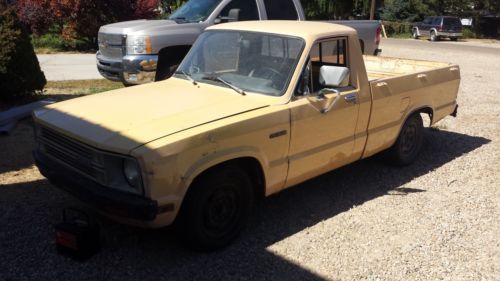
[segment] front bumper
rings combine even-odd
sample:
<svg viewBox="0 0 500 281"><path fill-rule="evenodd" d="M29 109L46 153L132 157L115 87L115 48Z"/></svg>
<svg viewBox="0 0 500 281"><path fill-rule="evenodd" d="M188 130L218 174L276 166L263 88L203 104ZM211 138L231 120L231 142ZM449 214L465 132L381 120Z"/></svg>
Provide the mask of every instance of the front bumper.
<svg viewBox="0 0 500 281"><path fill-rule="evenodd" d="M123 57L122 60L117 60L106 58L98 51L96 55L97 63L97 67L101 75L107 79L114 81L120 81L129 84L142 84L152 82L155 80L156 71L158 60L158 55L128 55Z"/></svg>
<svg viewBox="0 0 500 281"><path fill-rule="evenodd" d="M114 190L99 184L85 177L54 160L37 150L33 152L35 162L41 173L44 176L55 186L66 191L85 203L95 208L99 211L103 213L114 217L142 221L152 221L157 217L158 211L157 202L153 200L140 196L126 193L121 191Z"/></svg>

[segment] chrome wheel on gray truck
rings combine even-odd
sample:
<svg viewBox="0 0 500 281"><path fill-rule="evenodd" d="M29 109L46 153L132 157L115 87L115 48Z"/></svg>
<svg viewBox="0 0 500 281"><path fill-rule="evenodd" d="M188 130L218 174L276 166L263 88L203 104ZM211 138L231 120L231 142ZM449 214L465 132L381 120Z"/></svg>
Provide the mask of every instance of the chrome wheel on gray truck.
<svg viewBox="0 0 500 281"><path fill-rule="evenodd" d="M419 113L417 113L412 115L407 119L402 128L396 142L387 152L388 159L390 163L395 165L402 166L408 165L415 161L419 153L422 146L423 140L423 123L422 118Z"/></svg>
<svg viewBox="0 0 500 281"><path fill-rule="evenodd" d="M189 190L184 201L180 211L177 223L177 229L181 238L189 248L203 251L221 248L231 243L238 235L246 223L253 204L253 191L251 182L247 174L237 167L227 166L221 166L197 179Z"/></svg>

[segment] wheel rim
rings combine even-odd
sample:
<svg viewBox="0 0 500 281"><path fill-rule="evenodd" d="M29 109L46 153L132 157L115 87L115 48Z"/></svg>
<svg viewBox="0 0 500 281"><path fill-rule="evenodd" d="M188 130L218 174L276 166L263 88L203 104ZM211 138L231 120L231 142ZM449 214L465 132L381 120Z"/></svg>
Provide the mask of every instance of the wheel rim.
<svg viewBox="0 0 500 281"><path fill-rule="evenodd" d="M403 130L401 137L400 148L401 148L401 152L404 156L408 156L412 155L415 151L417 147L417 140L416 142L417 134L417 126L414 124L408 124Z"/></svg>
<svg viewBox="0 0 500 281"><path fill-rule="evenodd" d="M205 204L203 209L204 213L203 222L208 234L213 237L219 237L224 235L230 231L234 226L236 224L239 212L238 201L238 196L233 187L231 186L224 186L214 191Z"/></svg>

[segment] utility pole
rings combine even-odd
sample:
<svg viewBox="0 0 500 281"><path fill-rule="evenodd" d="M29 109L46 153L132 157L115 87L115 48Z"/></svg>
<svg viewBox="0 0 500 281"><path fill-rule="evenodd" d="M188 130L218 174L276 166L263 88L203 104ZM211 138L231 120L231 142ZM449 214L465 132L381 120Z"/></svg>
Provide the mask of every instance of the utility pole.
<svg viewBox="0 0 500 281"><path fill-rule="evenodd" d="M370 18L370 20L374 20L375 8L376 0L371 0Z"/></svg>

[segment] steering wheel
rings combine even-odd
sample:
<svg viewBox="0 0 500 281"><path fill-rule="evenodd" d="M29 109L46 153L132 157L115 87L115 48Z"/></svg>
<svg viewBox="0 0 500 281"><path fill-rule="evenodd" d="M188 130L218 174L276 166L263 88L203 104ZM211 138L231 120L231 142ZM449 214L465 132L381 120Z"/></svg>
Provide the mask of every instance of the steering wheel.
<svg viewBox="0 0 500 281"><path fill-rule="evenodd" d="M265 66L260 66L251 70L248 76L251 77L256 77L261 78L272 81L273 85L282 84L282 81L283 83L285 77L277 70L273 68Z"/></svg>

